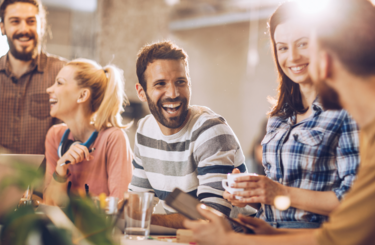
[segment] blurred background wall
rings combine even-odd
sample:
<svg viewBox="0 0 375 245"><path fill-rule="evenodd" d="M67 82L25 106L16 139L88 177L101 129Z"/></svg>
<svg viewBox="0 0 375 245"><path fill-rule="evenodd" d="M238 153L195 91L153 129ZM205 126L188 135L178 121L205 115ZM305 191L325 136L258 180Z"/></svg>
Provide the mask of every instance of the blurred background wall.
<svg viewBox="0 0 375 245"><path fill-rule="evenodd" d="M192 85L192 104L204 105L226 118L239 140L246 155L249 151L253 138L257 136L260 125L270 107L266 96L275 96L277 87L276 74L271 53L267 27L267 20L282 0L78 0L42 0L48 12L47 18L50 34L47 38L45 50L50 53L70 59L81 57L93 59L103 65L110 62L123 69L126 82L126 92L132 105L125 110L126 121L141 117L148 113L147 105L140 104L135 91L136 76L135 65L137 52L143 45L160 40L168 39L173 41L185 50L189 56ZM127 133L133 145L136 124ZM3 36L0 42L2 55L6 50L6 41Z"/></svg>

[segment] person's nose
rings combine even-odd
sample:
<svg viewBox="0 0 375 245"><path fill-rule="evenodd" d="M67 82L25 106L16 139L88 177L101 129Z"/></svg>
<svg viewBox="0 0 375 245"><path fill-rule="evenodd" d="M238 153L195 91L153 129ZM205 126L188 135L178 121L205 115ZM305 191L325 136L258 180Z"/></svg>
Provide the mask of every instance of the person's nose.
<svg viewBox="0 0 375 245"><path fill-rule="evenodd" d="M291 48L289 53L289 57L291 61L296 61L300 58L300 54L298 49L294 47L295 48Z"/></svg>
<svg viewBox="0 0 375 245"><path fill-rule="evenodd" d="M179 92L178 88L174 83L170 83L167 88L166 95L171 98L172 98L172 99L177 97L179 96Z"/></svg>
<svg viewBox="0 0 375 245"><path fill-rule="evenodd" d="M46 90L47 94L51 94L53 91L54 83L52 86L47 88Z"/></svg>
<svg viewBox="0 0 375 245"><path fill-rule="evenodd" d="M21 22L20 20L19 28L19 32L22 33L27 33L29 30L28 24L27 24L26 20L22 20Z"/></svg>

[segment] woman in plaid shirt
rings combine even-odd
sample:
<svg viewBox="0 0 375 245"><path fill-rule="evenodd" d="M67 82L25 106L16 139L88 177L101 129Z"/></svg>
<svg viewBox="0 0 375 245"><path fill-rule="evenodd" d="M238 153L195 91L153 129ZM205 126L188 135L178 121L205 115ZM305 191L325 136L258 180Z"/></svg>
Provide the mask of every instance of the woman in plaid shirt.
<svg viewBox="0 0 375 245"><path fill-rule="evenodd" d="M232 195L227 192L223 196L237 206L251 205L259 209L257 216L275 227L292 228L316 228L327 219L327 215L338 206L341 199L349 189L354 179L359 162L359 150L358 127L345 110L334 111L324 110L308 73L309 57L308 45L310 32L298 6L295 2L286 2L277 9L269 20L270 35L275 61L279 76L278 98L271 112L267 127L267 132L262 142L263 150L263 165L265 169L266 176L248 176L238 178L234 188L245 188L244 192L238 192ZM290 207L283 211L275 208L274 201L276 196L288 196L291 202ZM240 200L236 200L235 195L244 197Z"/></svg>

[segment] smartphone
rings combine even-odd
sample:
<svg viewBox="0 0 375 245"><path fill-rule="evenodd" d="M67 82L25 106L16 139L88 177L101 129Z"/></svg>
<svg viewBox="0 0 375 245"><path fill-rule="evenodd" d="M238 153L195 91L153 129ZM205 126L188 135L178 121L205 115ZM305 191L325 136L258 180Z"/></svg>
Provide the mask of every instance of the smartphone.
<svg viewBox="0 0 375 245"><path fill-rule="evenodd" d="M189 219L193 220L197 220L201 219L205 220L206 218L199 213L197 209L197 205L202 203L199 200L177 188L176 188L165 198L165 203ZM254 231L242 223L227 216L217 210L206 205L209 210L218 216L226 218L232 225L234 224L241 227L244 233L250 234L254 234Z"/></svg>

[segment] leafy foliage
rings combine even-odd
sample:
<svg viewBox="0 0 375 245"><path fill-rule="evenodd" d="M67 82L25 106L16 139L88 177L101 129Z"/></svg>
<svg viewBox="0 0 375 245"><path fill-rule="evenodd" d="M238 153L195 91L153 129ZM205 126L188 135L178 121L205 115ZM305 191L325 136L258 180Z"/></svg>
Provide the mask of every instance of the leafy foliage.
<svg viewBox="0 0 375 245"><path fill-rule="evenodd" d="M2 215L2 219L1 244L23 245L27 243L31 236L38 237L42 244L48 244L64 245L79 244L80 240L74 241L72 239L71 231L56 227L45 215L37 214L32 206L26 206L16 207ZM83 236L81 240L85 239L93 244L114 244L111 236L112 224L106 220L106 216L96 207L90 197L75 195L71 195L69 204L64 210L67 215L81 232ZM32 166L19 162L10 163L0 163L0 169L3 166L11 169L10 175L0 177L0 195L8 186L15 186L24 191L29 185L36 187L41 186L44 178L44 174Z"/></svg>

